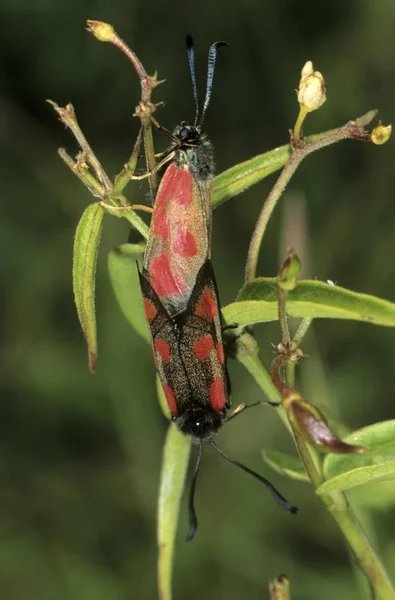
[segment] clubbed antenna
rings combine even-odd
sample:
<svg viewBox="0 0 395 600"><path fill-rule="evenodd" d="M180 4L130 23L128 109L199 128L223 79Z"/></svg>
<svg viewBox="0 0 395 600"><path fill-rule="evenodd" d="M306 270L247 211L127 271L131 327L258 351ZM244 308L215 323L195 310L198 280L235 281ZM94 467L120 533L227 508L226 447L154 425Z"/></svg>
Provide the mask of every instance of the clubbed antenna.
<svg viewBox="0 0 395 600"><path fill-rule="evenodd" d="M203 122L206 111L210 101L217 53L217 47L226 46L229 44L223 41L219 41L212 44L209 50L208 61L208 68L206 90L206 94L202 112L199 120L199 108L197 88L195 69L195 63L194 44L192 36L188 34L186 37L186 41L189 66L191 77L196 111L194 125L200 128Z"/></svg>
<svg viewBox="0 0 395 600"><path fill-rule="evenodd" d="M198 455L194 473L193 476L190 489L188 505L189 509L189 529L188 534L186 540L187 542L192 541L195 535L197 530L198 524L196 513L194 506L194 499L197 479L200 468L202 457L202 443L200 443L198 451Z"/></svg>
<svg viewBox="0 0 395 600"><path fill-rule="evenodd" d="M284 510L292 514L296 514L298 510L295 506L291 505L276 489L271 483L262 476L239 462L226 454L211 440L210 444L221 456L231 463L240 468L264 484L268 488L277 504Z"/></svg>
<svg viewBox="0 0 395 600"><path fill-rule="evenodd" d="M229 45L228 42L222 41L216 41L210 48L208 58L208 68L206 90L206 94L202 112L200 119L199 125L201 128L202 122L203 124L205 114L210 101L211 93L212 89L214 72L216 60L217 52L217 48ZM197 120L195 124L197 125Z"/></svg>

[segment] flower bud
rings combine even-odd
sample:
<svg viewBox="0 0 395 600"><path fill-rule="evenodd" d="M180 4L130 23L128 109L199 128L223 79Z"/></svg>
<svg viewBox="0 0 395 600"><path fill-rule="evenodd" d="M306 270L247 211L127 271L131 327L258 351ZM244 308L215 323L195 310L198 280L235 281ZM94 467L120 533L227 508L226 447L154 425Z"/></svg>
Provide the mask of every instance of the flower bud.
<svg viewBox="0 0 395 600"><path fill-rule="evenodd" d="M297 95L299 104L308 112L318 109L326 100L326 87L324 79L322 75L319 71L314 71L312 61L307 61L301 72L301 78Z"/></svg>
<svg viewBox="0 0 395 600"><path fill-rule="evenodd" d="M269 584L270 600L290 600L290 585L288 577L285 575L280 575L275 579L271 582Z"/></svg>
<svg viewBox="0 0 395 600"><path fill-rule="evenodd" d="M88 20L87 23L88 27L87 30L93 33L96 38L100 41L105 42L110 42L113 40L115 33L113 28L110 24L103 22L92 20Z"/></svg>
<svg viewBox="0 0 395 600"><path fill-rule="evenodd" d="M288 257L281 266L277 278L277 282L280 288L287 291L292 290L296 287L297 282L297 278L300 273L301 269L301 263L299 258L295 251L291 247L288 250Z"/></svg>
<svg viewBox="0 0 395 600"><path fill-rule="evenodd" d="M387 142L391 136L392 129L392 125L383 126L380 120L378 127L377 125L371 132L371 141L377 145L381 145Z"/></svg>

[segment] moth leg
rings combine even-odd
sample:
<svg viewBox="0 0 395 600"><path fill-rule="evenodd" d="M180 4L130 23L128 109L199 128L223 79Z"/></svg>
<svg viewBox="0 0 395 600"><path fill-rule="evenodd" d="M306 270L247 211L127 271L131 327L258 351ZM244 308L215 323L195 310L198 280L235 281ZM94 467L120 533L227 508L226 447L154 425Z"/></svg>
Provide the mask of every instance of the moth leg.
<svg viewBox="0 0 395 600"><path fill-rule="evenodd" d="M164 153L165 155L163 159L156 164L152 170L145 173L139 175L135 175L132 173L130 171L127 164L124 165L125 170L131 180L141 180L145 179L149 177L163 167L167 163L171 161L174 157L176 151L172 150L168 153Z"/></svg>
<svg viewBox="0 0 395 600"><path fill-rule="evenodd" d="M226 423L227 422L239 415L247 409L257 406L269 406L276 407L280 406L280 403L276 403L268 401L257 401L257 402L250 404L246 405L242 403L238 405L226 419Z"/></svg>
<svg viewBox="0 0 395 600"><path fill-rule="evenodd" d="M138 210L146 212L151 213L153 212L153 208L145 205L137 204L125 206L118 206L116 207L106 203L102 200L99 204L110 211L122 211L131 209L134 210L138 211Z"/></svg>

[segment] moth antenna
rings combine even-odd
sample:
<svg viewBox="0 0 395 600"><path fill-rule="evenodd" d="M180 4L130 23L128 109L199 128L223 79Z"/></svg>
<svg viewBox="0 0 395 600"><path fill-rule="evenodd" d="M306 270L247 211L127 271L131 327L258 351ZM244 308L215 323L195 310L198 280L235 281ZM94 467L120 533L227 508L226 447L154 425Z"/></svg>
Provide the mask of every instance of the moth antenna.
<svg viewBox="0 0 395 600"><path fill-rule="evenodd" d="M186 540L187 542L192 541L195 536L198 526L198 522L194 505L194 501L196 485L198 475L200 468L202 457L202 450L203 446L200 442L198 450L198 455L193 476L190 489L188 502L189 516L189 529L188 534Z"/></svg>
<svg viewBox="0 0 395 600"><path fill-rule="evenodd" d="M193 93L195 105L196 112L195 113L195 127L197 123L199 116L199 110L198 99L196 78L195 69L195 63L194 44L192 36L188 34L186 37L186 41L188 57L189 67L192 83Z"/></svg>
<svg viewBox="0 0 395 600"><path fill-rule="evenodd" d="M284 510L292 514L296 514L298 510L295 506L291 505L276 489L269 481L262 476L236 460L232 458L223 452L215 443L216 442L211 441L210 444L220 455L228 461L246 472L264 484L268 488L277 504Z"/></svg>
<svg viewBox="0 0 395 600"><path fill-rule="evenodd" d="M208 57L208 70L207 75L206 94L202 112L199 123L199 127L201 127L203 122L206 111L210 101L211 94L213 82L214 72L217 54L217 48L229 45L228 42L222 41L217 41L210 46ZM195 124L196 125L198 124L196 119Z"/></svg>

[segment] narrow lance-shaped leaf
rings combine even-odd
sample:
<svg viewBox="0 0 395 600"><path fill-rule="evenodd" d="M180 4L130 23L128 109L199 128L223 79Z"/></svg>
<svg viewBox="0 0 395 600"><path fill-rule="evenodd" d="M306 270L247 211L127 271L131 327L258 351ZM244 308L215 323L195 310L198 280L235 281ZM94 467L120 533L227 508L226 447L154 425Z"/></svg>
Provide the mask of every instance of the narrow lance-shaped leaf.
<svg viewBox="0 0 395 600"><path fill-rule="evenodd" d="M158 578L159 596L161 600L171 600L172 596L171 589L174 549L181 500L188 467L191 444L191 439L178 431L174 425L170 425L164 448L158 505L158 545L159 549L158 566Z"/></svg>
<svg viewBox="0 0 395 600"><path fill-rule="evenodd" d="M309 478L299 457L294 455L290 455L280 451L274 450L262 450L262 456L265 462L275 471L292 479L300 481L309 482Z"/></svg>
<svg viewBox="0 0 395 600"><path fill-rule="evenodd" d="M291 154L291 145L289 143L268 151L245 161L228 169L216 177L213 182L212 197L213 207L215 208L224 202L237 195L285 166ZM376 115L377 110L372 110L355 120L356 125L362 128L368 125ZM339 129L333 129L321 133L308 136L304 139L308 143L315 142L329 137Z"/></svg>
<svg viewBox="0 0 395 600"><path fill-rule="evenodd" d="M289 292L287 299L287 314L291 317L332 318L356 320L384 326L395 326L395 303L369 295L348 290L339 286L317 281L305 280L299 281L296 288ZM257 278L244 286L240 291L237 297L237 301L224 307L223 314L227 323L235 323L241 326L251 325L255 323L277 320L278 316L277 283L275 278Z"/></svg>
<svg viewBox="0 0 395 600"><path fill-rule="evenodd" d="M368 483L383 481L395 481L395 420L375 424L354 432L344 439L349 443L363 445L367 450L366 454L342 456L328 455L324 462L324 472L327 480L316 490L318 494L326 494L334 491L345 490Z"/></svg>
<svg viewBox="0 0 395 600"><path fill-rule="evenodd" d="M77 226L74 243L73 256L73 286L75 302L80 323L88 345L89 369L94 373L97 356L97 339L95 305L95 283L97 260L100 241L104 209L96 202L86 208Z"/></svg>
<svg viewBox="0 0 395 600"><path fill-rule="evenodd" d="M124 244L115 248L109 253L108 260L108 265L110 277L116 298L126 318L139 335L150 343L150 338L143 307L142 297L138 275L137 264L137 260L144 251L144 244Z"/></svg>

